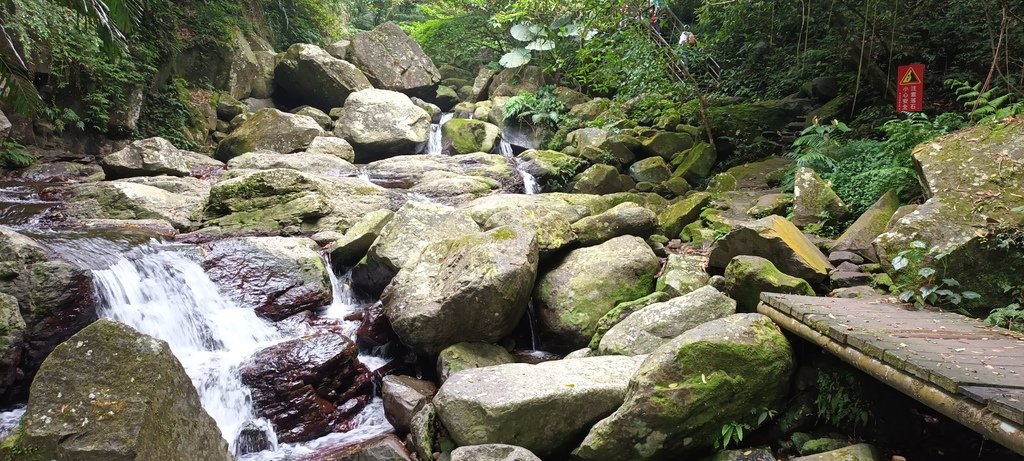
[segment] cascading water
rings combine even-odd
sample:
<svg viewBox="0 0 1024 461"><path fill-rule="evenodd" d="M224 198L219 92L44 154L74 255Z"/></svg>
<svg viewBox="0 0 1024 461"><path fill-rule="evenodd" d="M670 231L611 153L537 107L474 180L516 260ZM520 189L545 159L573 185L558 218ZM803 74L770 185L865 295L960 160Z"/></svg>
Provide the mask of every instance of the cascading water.
<svg viewBox="0 0 1024 461"><path fill-rule="evenodd" d="M431 124L426 153L430 155L440 155L443 151L442 132L441 127L448 121L454 117L454 113L442 113L437 124Z"/></svg>
<svg viewBox="0 0 1024 461"><path fill-rule="evenodd" d="M272 450L248 454L239 458L249 461L280 461L313 454L321 447L360 440L391 431L391 427L384 417L381 400L377 397L355 417L356 428L346 433L331 434L306 443L278 445L268 422L255 417L248 388L240 381L239 367L252 354L275 343L300 337L310 331L279 329L273 324L255 315L253 310L240 307L222 294L200 265L199 248L193 245L149 242L125 251L125 242L92 238L57 243L73 259L84 260L92 270L101 304L100 315L129 325L142 332L167 342L197 388L203 407L216 421L225 439L233 445L238 431L248 421L265 430L269 436ZM342 320L359 306L354 300L346 277L339 278L331 274L334 302L319 315ZM25 409L15 409L0 414L0 432L18 420ZM371 371L387 363L386 358L360 354L360 359ZM344 333L353 338L360 322L344 320Z"/></svg>
<svg viewBox="0 0 1024 461"><path fill-rule="evenodd" d="M515 157L511 144L502 138L499 144L499 151L508 161L512 162L523 181L525 194L530 195L534 195L540 192L540 186L535 177L531 174L525 171L519 159Z"/></svg>

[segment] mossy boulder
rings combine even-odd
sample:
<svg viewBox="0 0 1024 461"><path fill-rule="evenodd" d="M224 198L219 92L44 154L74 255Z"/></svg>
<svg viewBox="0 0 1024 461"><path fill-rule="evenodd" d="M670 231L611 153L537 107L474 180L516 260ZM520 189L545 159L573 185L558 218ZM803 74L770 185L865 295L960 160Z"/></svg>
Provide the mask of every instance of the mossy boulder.
<svg viewBox="0 0 1024 461"><path fill-rule="evenodd" d="M400 202L398 194L358 178L343 178L322 176L291 169L271 169L254 171L215 183L211 190L204 214L206 225L214 225L229 229L244 229L251 232L273 233L280 232L293 233L303 231L314 232L327 229L343 231L367 213L384 209L395 209Z"/></svg>
<svg viewBox="0 0 1024 461"><path fill-rule="evenodd" d="M504 444L484 444L482 445L474 445L456 448L451 455L451 461L540 461L542 460L525 448Z"/></svg>
<svg viewBox="0 0 1024 461"><path fill-rule="evenodd" d="M629 174L635 181L640 182L662 183L670 178L672 171L669 167L664 158L656 156L644 159L636 162L629 167Z"/></svg>
<svg viewBox="0 0 1024 461"><path fill-rule="evenodd" d="M442 137L450 147L452 155L465 154L477 152L491 152L496 145L501 135L500 127L480 120L466 119L452 119L441 126Z"/></svg>
<svg viewBox="0 0 1024 461"><path fill-rule="evenodd" d="M366 165L365 172L374 182L390 188L415 189L420 185L440 179L463 177L491 180L502 190L511 192L521 187L521 179L515 169L503 156L483 153L475 153L456 156L430 155L409 155L380 160Z"/></svg>
<svg viewBox="0 0 1024 461"><path fill-rule="evenodd" d="M656 290L667 294L671 297L682 296L707 285L710 277L706 271L707 260L705 256L693 254L673 254L668 255L666 263L656 283Z"/></svg>
<svg viewBox="0 0 1024 461"><path fill-rule="evenodd" d="M657 230L657 215L652 211L644 207L631 202L627 202L618 205L602 213L584 218L572 224L571 229L576 236L580 245L587 246L596 245L616 237L624 235L630 235L647 238Z"/></svg>
<svg viewBox="0 0 1024 461"><path fill-rule="evenodd" d="M19 309L18 301L15 297L5 293L0 293L0 357L8 360L8 362L17 362L20 355L21 342L22 334L26 327L24 319ZM3 376L3 380L7 385L12 384L6 381L13 379L13 376Z"/></svg>
<svg viewBox="0 0 1024 461"><path fill-rule="evenodd" d="M670 160L679 154L693 147L695 142L693 137L689 133L681 132L657 131L647 136L642 138L640 142L643 149L648 155L661 157L664 160Z"/></svg>
<svg viewBox="0 0 1024 461"><path fill-rule="evenodd" d="M706 190L709 192L717 193L732 192L737 190L737 179L729 173L719 173L711 178L708 182Z"/></svg>
<svg viewBox="0 0 1024 461"><path fill-rule="evenodd" d="M384 311L401 341L422 355L434 355L452 344L475 341L494 343L512 332L525 312L537 272L538 252L536 240L532 234L508 227L501 227L485 232L479 232L426 244L421 253L408 261L384 291L381 298Z"/></svg>
<svg viewBox="0 0 1024 461"><path fill-rule="evenodd" d="M794 458L790 461L884 461L885 459L880 451L872 445L862 443L822 453Z"/></svg>
<svg viewBox="0 0 1024 461"><path fill-rule="evenodd" d="M392 22L385 22L368 31L359 32L352 37L349 57L353 64L363 72L375 88L397 91L422 98L428 98L433 96L432 92L441 79L441 73L416 41L412 40L401 28Z"/></svg>
<svg viewBox="0 0 1024 461"><path fill-rule="evenodd" d="M785 175L792 168L793 160L787 157L771 156L761 160L732 167L725 171L736 178L739 189L765 190L778 187Z"/></svg>
<svg viewBox="0 0 1024 461"><path fill-rule="evenodd" d="M362 259L370 247L377 238L383 228L394 216L394 212L387 210L379 210L367 214L348 229L341 238L328 245L326 250L330 255L332 264L341 267L352 267Z"/></svg>
<svg viewBox="0 0 1024 461"><path fill-rule="evenodd" d="M831 247L830 252L843 251L852 252L870 261L878 261L878 256L872 243L875 239L885 231L900 204L899 198L895 191L890 190L869 208L841 235L837 238L836 243Z"/></svg>
<svg viewBox="0 0 1024 461"><path fill-rule="evenodd" d="M824 181L812 168L800 167L795 174L793 213L792 223L802 228L815 223L840 223L849 215L849 208L832 189L828 182Z"/></svg>
<svg viewBox="0 0 1024 461"><path fill-rule="evenodd" d="M602 195L625 191L618 169L609 165L597 164L590 167L575 177L573 181L572 191L575 193L588 194L595 194Z"/></svg>
<svg viewBox="0 0 1024 461"><path fill-rule="evenodd" d="M278 60L274 72L274 79L278 92L277 97L283 97L296 105L307 104L325 111L342 106L350 94L357 91L372 88L371 83L362 72L349 62L332 56L324 50L314 45L306 44L295 44L290 46Z"/></svg>
<svg viewBox="0 0 1024 461"><path fill-rule="evenodd" d="M576 213L567 211L562 207L521 207L498 212L490 216L483 226L486 230L504 226L512 227L535 234L541 259L578 242L572 228L572 219L576 218Z"/></svg>
<svg viewBox="0 0 1024 461"><path fill-rule="evenodd" d="M353 93L346 99L345 104L338 113L338 118L335 124L334 134L345 139L356 149L356 161L362 163L392 156L414 154L418 145L428 140L430 127L430 117L428 113L414 104L408 96L394 91L375 89L365 89Z"/></svg>
<svg viewBox="0 0 1024 461"><path fill-rule="evenodd" d="M696 192L674 202L667 207L663 212L659 214L659 230L661 234L673 238L679 236L683 228L689 224L697 220L703 210L710 202L713 197L712 194L704 192Z"/></svg>
<svg viewBox="0 0 1024 461"><path fill-rule="evenodd" d="M793 195L786 193L773 193L759 196L755 202L745 213L755 219L760 219L772 215L785 215L788 208L792 207L793 199Z"/></svg>
<svg viewBox="0 0 1024 461"><path fill-rule="evenodd" d="M590 127L576 130L566 135L566 141L569 146L574 147L578 156L593 164L605 164L619 167L632 163L636 157L633 149L638 149L638 142L633 138L621 133L616 133L600 128Z"/></svg>
<svg viewBox="0 0 1024 461"><path fill-rule="evenodd" d="M64 459L226 461L232 459L215 421L204 411L192 382L165 342L144 335L123 324L107 320L99 320L76 334L55 349L43 364L33 383L26 413L17 431L0 446L0 455L7 459L34 461Z"/></svg>
<svg viewBox="0 0 1024 461"><path fill-rule="evenodd" d="M465 342L455 344L445 348L438 354L437 363L437 373L438 379L441 384L451 376L464 370L506 364L515 362L514 357L503 347L492 344L477 342Z"/></svg>
<svg viewBox="0 0 1024 461"><path fill-rule="evenodd" d="M743 255L760 256L770 261L783 273L815 283L823 281L833 267L822 252L798 229L790 222L779 216L772 215L755 221L743 222L714 243L709 258L709 267L724 269L735 256Z"/></svg>
<svg viewBox="0 0 1024 461"><path fill-rule="evenodd" d="M350 163L355 161L355 155L353 147L346 141L342 138L331 136L318 136L312 140L306 150L306 153L330 155L337 157Z"/></svg>
<svg viewBox="0 0 1024 461"><path fill-rule="evenodd" d="M313 240L306 238L278 237L244 237L219 240L203 245L203 266L212 280L240 306L253 309L260 316L278 321L304 310L313 310L330 304L332 299L332 288L326 267L318 251L319 247Z"/></svg>
<svg viewBox="0 0 1024 461"><path fill-rule="evenodd" d="M473 81L472 88L473 101L482 101L488 99L488 88L496 72L483 66L478 72Z"/></svg>
<svg viewBox="0 0 1024 461"><path fill-rule="evenodd" d="M523 447L546 459L566 459L566 455L595 422L610 414L622 403L628 381L639 363L634 357L608 356L544 362L536 365L510 364L467 370L449 377L433 400L438 417L456 444L462 446L495 443L511 444Z"/></svg>
<svg viewBox="0 0 1024 461"><path fill-rule="evenodd" d="M938 269L938 277L958 280L961 290L977 292L982 297L963 301L958 307L984 317L993 306L1004 306L1014 301L1014 294L1003 290L1002 286L1020 287L1019 273L1024 273L1024 255L1019 246L1024 230L1024 198L1018 191L1024 190L1024 119L993 124L981 124L922 144L914 149L913 158L924 182L927 201L912 212L890 223L890 229L874 240L880 261L897 286L915 286L920 282L918 272L923 266ZM926 248L937 248L933 252L899 270L894 269L893 261L902 251L913 250L913 241L922 241ZM940 261L934 260L938 254L944 255ZM998 269L993 268L993 261L998 261Z"/></svg>
<svg viewBox="0 0 1024 461"><path fill-rule="evenodd" d="M625 401L614 413L596 424L572 456L582 460L604 460L615 459L648 460L668 458L691 459L708 449L720 438L722 425L737 422L756 423L757 414L751 414L750 408L776 408L788 394L790 377L794 368L794 361L790 345L779 329L769 318L759 314L736 314L705 323L678 336L654 350L631 378Z"/></svg>
<svg viewBox="0 0 1024 461"><path fill-rule="evenodd" d="M644 240L633 236L621 236L596 246L578 249L573 251L557 262L538 279L534 294L540 322L546 334L553 337L553 341L572 349L585 346L595 334L598 320L619 303L643 297L653 292L655 275L660 265L659 260Z"/></svg>
<svg viewBox="0 0 1024 461"><path fill-rule="evenodd" d="M707 110L711 130L715 137L730 137L742 143L750 143L760 136L765 132L774 132L782 129L796 117L805 113L805 109L798 100L766 100L752 103L742 103L711 107Z"/></svg>
<svg viewBox="0 0 1024 461"><path fill-rule="evenodd" d="M320 174L330 176L356 176L358 172L357 168L349 162L333 155L304 152L289 154L281 154L269 151L259 151L242 154L229 160L227 164L229 171L221 179L237 176L255 170L262 170L282 168L291 169L313 174Z"/></svg>
<svg viewBox="0 0 1024 461"><path fill-rule="evenodd" d="M417 257L429 244L446 239L463 237L475 234L479 231L478 225L464 212L441 205L410 201L404 204L381 230L378 237L369 248L365 257L353 268L353 287L367 294L375 296L381 293L395 275L411 260Z"/></svg>
<svg viewBox="0 0 1024 461"><path fill-rule="evenodd" d="M80 219L125 219L129 220L152 219L163 219L179 230L189 230L197 226L202 217L202 211L211 189L207 182L192 178L182 178L166 176L147 177L149 176L111 181L75 184L68 187L69 197L65 207L65 217Z"/></svg>
<svg viewBox="0 0 1024 461"><path fill-rule="evenodd" d="M683 178L691 184L696 184L708 176L717 160L717 154L714 148L709 144L701 142L695 145L687 151L680 153L670 160L675 169L672 176Z"/></svg>
<svg viewBox="0 0 1024 461"><path fill-rule="evenodd" d="M557 151L547 150L527 150L517 156L522 170L535 177L545 191L559 191L565 188L573 177L584 167L584 162L578 158Z"/></svg>
<svg viewBox="0 0 1024 461"><path fill-rule="evenodd" d="M631 355L641 355L650 353L663 344L685 332L706 322L736 313L736 302L711 286L705 286L685 295L647 306L630 315L614 326L605 334L598 347L598 352L602 354Z"/></svg>
<svg viewBox="0 0 1024 461"><path fill-rule="evenodd" d="M497 97L509 97L516 96L522 92L535 92L543 85L550 83L550 78L544 74L543 70L537 66L524 66L522 67L505 69L493 76L488 86L488 98L493 100Z"/></svg>
<svg viewBox="0 0 1024 461"><path fill-rule="evenodd" d="M579 104L570 109L569 115L584 121L592 121L596 119L602 114L609 110L612 104L611 100L604 98L595 98L590 101Z"/></svg>
<svg viewBox="0 0 1024 461"><path fill-rule="evenodd" d="M306 116L286 113L276 109L266 108L257 111L246 119L240 126L229 134L217 147L216 156L218 160L225 161L248 152L266 150L282 153L289 153L305 150L316 137L324 134L322 127L314 120Z"/></svg>
<svg viewBox="0 0 1024 461"><path fill-rule="evenodd" d="M669 295L663 292L658 291L638 299L618 304L598 321L595 333L590 342L586 351L597 350L601 341L606 333L617 324L636 312L652 304L659 303L670 299Z"/></svg>
<svg viewBox="0 0 1024 461"><path fill-rule="evenodd" d="M201 177L214 175L224 167L223 163L201 154L179 149L165 139L157 137L132 142L124 149L103 157L100 161L107 179L115 179L136 176L156 176L160 175L179 176L192 176Z"/></svg>
<svg viewBox="0 0 1024 461"><path fill-rule="evenodd" d="M731 260L725 270L725 292L737 302L737 307L740 312L755 312L762 292L792 294L814 296L815 292L805 280L782 273L769 260L755 256L740 255Z"/></svg>

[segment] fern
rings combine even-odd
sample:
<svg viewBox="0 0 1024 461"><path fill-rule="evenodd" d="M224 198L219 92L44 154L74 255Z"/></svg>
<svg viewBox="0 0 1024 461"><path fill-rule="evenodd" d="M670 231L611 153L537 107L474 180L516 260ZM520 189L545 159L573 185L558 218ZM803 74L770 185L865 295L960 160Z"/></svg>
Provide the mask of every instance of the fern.
<svg viewBox="0 0 1024 461"><path fill-rule="evenodd" d="M0 146L0 166L11 169L23 168L29 166L37 160L35 156L26 150L24 146L14 141L5 141Z"/></svg>
<svg viewBox="0 0 1024 461"><path fill-rule="evenodd" d="M1007 117L1024 113L1024 108L1020 103L1010 104L1014 97L1009 93L999 95L994 88L982 92L982 82L972 85L968 82L954 79L949 79L944 82L957 95L956 100L962 102L966 109L970 110L969 117L973 120L977 117L979 124L995 120L1000 120Z"/></svg>
<svg viewBox="0 0 1024 461"><path fill-rule="evenodd" d="M793 148L787 155L795 160L796 167L808 167L820 172L830 172L836 165L835 154L842 145L840 141L843 133L851 131L845 124L834 119L830 124L822 125L816 118L811 125L803 130L793 144Z"/></svg>

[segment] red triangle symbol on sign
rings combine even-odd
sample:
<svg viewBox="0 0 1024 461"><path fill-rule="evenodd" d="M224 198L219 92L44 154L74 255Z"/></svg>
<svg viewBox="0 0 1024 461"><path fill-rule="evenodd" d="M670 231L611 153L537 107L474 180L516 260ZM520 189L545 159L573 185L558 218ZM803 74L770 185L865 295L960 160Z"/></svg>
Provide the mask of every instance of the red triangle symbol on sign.
<svg viewBox="0 0 1024 461"><path fill-rule="evenodd" d="M900 81L900 85L913 85L920 84L921 81L914 69L910 68Z"/></svg>

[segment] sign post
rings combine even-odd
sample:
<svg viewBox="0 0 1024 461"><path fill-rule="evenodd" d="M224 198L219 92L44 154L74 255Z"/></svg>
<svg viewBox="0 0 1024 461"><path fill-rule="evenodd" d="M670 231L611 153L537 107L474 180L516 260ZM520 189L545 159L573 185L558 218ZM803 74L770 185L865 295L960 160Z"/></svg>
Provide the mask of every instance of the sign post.
<svg viewBox="0 0 1024 461"><path fill-rule="evenodd" d="M920 112L923 110L924 82L924 64L912 64L898 67L897 78L897 89L896 112Z"/></svg>

